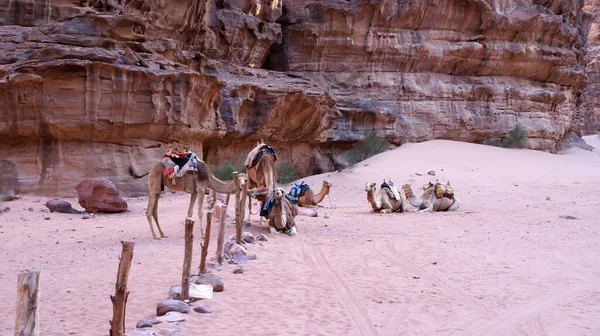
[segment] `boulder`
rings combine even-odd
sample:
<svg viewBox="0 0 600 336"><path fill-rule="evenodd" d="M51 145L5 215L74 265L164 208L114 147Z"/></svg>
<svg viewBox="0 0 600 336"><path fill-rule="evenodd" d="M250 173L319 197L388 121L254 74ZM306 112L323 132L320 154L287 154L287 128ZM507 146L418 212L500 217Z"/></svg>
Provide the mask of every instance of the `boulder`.
<svg viewBox="0 0 600 336"><path fill-rule="evenodd" d="M178 300L165 300L157 305L156 316L162 316L169 312L190 313L191 309L188 303Z"/></svg>
<svg viewBox="0 0 600 336"><path fill-rule="evenodd" d="M82 212L72 208L72 204L68 202L60 199L49 199L45 204L45 206L51 211L49 212L54 212L72 214L81 214Z"/></svg>
<svg viewBox="0 0 600 336"><path fill-rule="evenodd" d="M127 203L119 196L119 192L113 182L107 179L92 178L88 178L79 183L75 188L78 194L79 203L88 213L103 212L111 212L109 213L121 212L127 210Z"/></svg>
<svg viewBox="0 0 600 336"><path fill-rule="evenodd" d="M224 283L222 279L218 275L214 274L206 273L208 274L200 274L192 278L192 282L196 284L200 284L211 285L213 289L214 292L220 292L224 290Z"/></svg>

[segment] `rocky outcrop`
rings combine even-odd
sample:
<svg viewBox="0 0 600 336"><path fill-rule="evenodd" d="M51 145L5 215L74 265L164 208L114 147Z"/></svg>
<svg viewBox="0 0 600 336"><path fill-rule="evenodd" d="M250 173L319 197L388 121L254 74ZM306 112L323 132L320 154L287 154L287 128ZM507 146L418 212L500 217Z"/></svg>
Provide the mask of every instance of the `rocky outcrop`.
<svg viewBox="0 0 600 336"><path fill-rule="evenodd" d="M518 122L527 129L528 147L556 151L556 144L573 131L579 132L582 127L582 94L586 84L582 60L584 41L582 1L471 1L455 0L371 1L367 3L303 0L286 3L286 15L282 20L285 44L276 58L286 62L271 62L273 69L284 69L327 86L342 115L338 122L338 141L355 129L375 129L396 145L405 139L416 141L438 138L477 142L500 139Z"/></svg>
<svg viewBox="0 0 600 336"><path fill-rule="evenodd" d="M165 143L178 142L188 144L213 167L226 160L237 161L262 137L277 150L281 161L289 160L302 176L337 168L341 153L371 129L393 144L439 138L483 143L500 139L518 122L527 129L528 147L551 151L569 134L582 132L586 108L582 103L586 86L584 66L595 67L583 57L587 28L582 1L552 0L456 0L370 1L192 0L0 0L0 126L2 167L10 167L15 189L46 194L72 196L74 185L84 177L110 178L126 196L145 194L148 168L160 159Z"/></svg>
<svg viewBox="0 0 600 336"><path fill-rule="evenodd" d="M585 0L586 27L588 31L586 49L586 73L588 77L588 84L586 90L585 101L586 107L584 121L584 132L587 134L600 134L600 1L596 0Z"/></svg>

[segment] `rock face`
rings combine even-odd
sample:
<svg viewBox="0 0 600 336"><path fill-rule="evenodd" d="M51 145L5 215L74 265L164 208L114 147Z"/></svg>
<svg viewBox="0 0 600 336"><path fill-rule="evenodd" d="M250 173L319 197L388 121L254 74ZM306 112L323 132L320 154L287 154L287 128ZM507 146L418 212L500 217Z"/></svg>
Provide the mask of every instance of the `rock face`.
<svg viewBox="0 0 600 336"><path fill-rule="evenodd" d="M82 181L75 187L79 198L79 203L88 213L103 212L121 212L127 210L127 202L120 197L119 192L112 181L105 179L94 179L90 178Z"/></svg>
<svg viewBox="0 0 600 336"><path fill-rule="evenodd" d="M584 132L587 134L600 134L600 0L585 0L585 9L587 28L589 30L587 43L585 48L586 54L586 71L588 79L588 85L586 89L585 101L586 107L584 121Z"/></svg>
<svg viewBox="0 0 600 336"><path fill-rule="evenodd" d="M262 138L276 149L281 160L290 160L301 176L337 168L341 153L371 129L393 144L439 138L483 143L500 139L518 122L527 129L527 147L551 151L572 132L580 134L593 115L582 99L596 97L586 89L585 68L595 72L595 63L584 57L587 30L596 31L594 20L583 9L583 1L559 0L422 0L404 1L360 0L338 1L294 0L158 0L22 1L0 0L0 149L1 167L17 167L10 182L20 190L57 195L71 195L76 182L87 177L112 178L127 196L145 194L148 169L161 158L164 143L177 142L188 144L214 168L225 160L236 161ZM587 47L588 57L596 52Z"/></svg>

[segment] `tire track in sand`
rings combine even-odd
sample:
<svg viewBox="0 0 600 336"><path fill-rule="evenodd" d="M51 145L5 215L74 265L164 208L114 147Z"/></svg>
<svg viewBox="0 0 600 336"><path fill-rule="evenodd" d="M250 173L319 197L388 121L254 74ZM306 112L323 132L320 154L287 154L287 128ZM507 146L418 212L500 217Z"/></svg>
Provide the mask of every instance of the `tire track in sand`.
<svg viewBox="0 0 600 336"><path fill-rule="evenodd" d="M361 335L378 336L378 332L373 325L370 319L360 306L345 283L343 282L341 278L329 264L323 255L320 247L311 246L307 249L303 248L304 252L316 261L316 265L321 274L326 278L337 293L356 325Z"/></svg>
<svg viewBox="0 0 600 336"><path fill-rule="evenodd" d="M450 286L445 282L414 263L396 248L394 242L389 241L385 243L385 245L387 252L379 251L379 253L389 258L390 255L399 259L401 266L417 274L435 284L437 288L438 288L450 295L462 303L481 314L485 318L497 316L496 312L472 298L466 294ZM373 249L377 251L377 249L373 244L369 244ZM391 260L395 262L399 260Z"/></svg>

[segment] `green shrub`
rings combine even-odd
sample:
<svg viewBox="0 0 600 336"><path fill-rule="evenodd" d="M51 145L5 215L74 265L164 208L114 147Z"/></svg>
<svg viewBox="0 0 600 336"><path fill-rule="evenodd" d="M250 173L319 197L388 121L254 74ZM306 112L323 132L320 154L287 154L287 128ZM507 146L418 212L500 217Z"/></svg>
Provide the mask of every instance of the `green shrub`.
<svg viewBox="0 0 600 336"><path fill-rule="evenodd" d="M354 144L350 150L346 153L345 158L348 165L349 166L353 165L370 157L383 152L387 150L389 145L387 141L383 138L379 137L375 131L366 131L364 140L363 140Z"/></svg>
<svg viewBox="0 0 600 336"><path fill-rule="evenodd" d="M213 172L216 177L221 180L230 180L234 179L232 173L236 171L239 172L245 172L245 168L243 164L241 165L236 166L231 163L232 162L226 161L216 168Z"/></svg>
<svg viewBox="0 0 600 336"><path fill-rule="evenodd" d="M298 179L298 175L297 171L293 165L291 165L289 161L284 161L277 165L276 166L277 178L277 182L283 184L285 184L289 183Z"/></svg>
<svg viewBox="0 0 600 336"><path fill-rule="evenodd" d="M501 146L505 148L524 148L526 144L526 131L518 122L511 131L510 131L502 142Z"/></svg>

